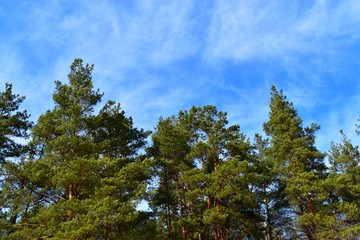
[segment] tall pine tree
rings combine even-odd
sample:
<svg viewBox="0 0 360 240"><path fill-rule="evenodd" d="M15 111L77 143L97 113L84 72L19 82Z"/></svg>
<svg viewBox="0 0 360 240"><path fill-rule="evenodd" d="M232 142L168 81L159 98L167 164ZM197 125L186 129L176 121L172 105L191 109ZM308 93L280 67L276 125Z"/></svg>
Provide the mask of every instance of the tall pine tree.
<svg viewBox="0 0 360 240"><path fill-rule="evenodd" d="M26 210L29 203L28 199L25 197L28 193L25 187L27 183L23 176L23 167L21 156L26 153L26 149L24 145L18 141L19 139L23 140L28 138L28 132L31 128L32 124L29 120L29 116L26 110L21 111L19 108L25 97L23 97L13 93L12 85L7 83L5 86L5 91L0 92L0 238L4 237L14 231L13 226Z"/></svg>
<svg viewBox="0 0 360 240"><path fill-rule="evenodd" d="M286 229L286 224L288 218L283 215L288 210L289 202L286 196L285 189L285 185L281 179L281 176L274 167L275 163L269 158L267 153L269 146L269 139L263 139L261 135L257 134L256 133L255 138L254 150L256 159L253 174L256 176L255 181L257 200L261 206L262 211L262 215L264 218L264 227L265 235L267 240L282 239Z"/></svg>
<svg viewBox="0 0 360 240"><path fill-rule="evenodd" d="M276 171L285 187L286 197L291 203L289 207L289 211L283 215L284 220L283 224L289 226L288 233L291 237L300 237L304 234L309 239L316 239L321 228L320 224L322 217L321 215L324 201L322 193L322 188L323 180L326 176L325 172L326 168L323 160L325 155L315 148L315 132L319 129L318 125L313 124L309 127L303 128L302 124L302 120L298 115L292 103L287 101L286 96L274 87L271 88L271 96L269 121L264 124L264 129L266 133L270 138L270 146L267 151L268 160L272 162ZM286 219L295 220L294 224L285 221Z"/></svg>
<svg viewBox="0 0 360 240"><path fill-rule="evenodd" d="M353 145L343 132L341 130L342 138L342 143L332 143L329 155L329 160L331 172L328 178L328 191L332 193L329 203L334 216L328 227L332 237L343 239L356 239L360 234L360 155L359 147Z"/></svg>
<svg viewBox="0 0 360 240"><path fill-rule="evenodd" d="M203 107L194 107L187 111L181 111L177 117L161 120L154 135L154 157L157 164L157 175L159 179L159 185L152 205L156 206L159 211L160 220L163 220L164 231L168 231L171 238L171 232L181 239L222 239L261 236L261 219L258 205L252 187L252 163L254 159L251 146L237 125L227 127L226 113L217 111L216 107L212 106Z"/></svg>
<svg viewBox="0 0 360 240"><path fill-rule="evenodd" d="M149 162L143 157L138 158L137 151L144 146L148 133L133 127L132 119L125 116L124 112L114 102L110 101L100 110L99 114L94 114L94 108L100 101L103 94L93 88L92 79L93 66L83 64L82 59L75 59L70 68L70 72L68 76L69 84L64 84L59 81L55 82L56 87L53 97L55 106L40 117L33 130L31 146L32 152L29 159L26 163L26 179L29 183L26 189L30 191L29 196L34 196L27 215L21 216L18 220L15 231L9 236L14 239L43 238L51 237L55 239L130 239L148 237L147 224L148 217L146 213L141 212L136 209L144 194L149 172Z"/></svg>

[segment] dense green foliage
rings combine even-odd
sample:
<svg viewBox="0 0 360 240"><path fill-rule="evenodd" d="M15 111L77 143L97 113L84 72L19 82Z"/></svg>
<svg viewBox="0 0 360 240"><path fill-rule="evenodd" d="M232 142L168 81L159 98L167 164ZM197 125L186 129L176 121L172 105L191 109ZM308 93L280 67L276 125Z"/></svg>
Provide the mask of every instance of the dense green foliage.
<svg viewBox="0 0 360 240"><path fill-rule="evenodd" d="M272 86L268 121L263 124L266 138L257 133L252 141L241 131L239 125L229 125L226 112L218 111L215 106L194 107L181 111L176 115L160 119L153 133L134 127L132 118L127 116L118 103L110 101L99 107L103 94L94 88L92 82L93 65L83 64L82 59L75 59L71 66L67 84L55 80L55 90L53 95L54 107L41 115L36 123L32 124L26 111L19 108L25 98L12 93L12 84L5 84L5 92L0 92L0 239L216 239L354 239L360 236L360 150L342 133L342 143L332 143L329 153L322 153L315 146L315 133L320 127L315 124L305 127L295 108L282 92ZM144 201L148 203L148 209L143 208ZM151 141L146 141L151 134Z"/></svg>

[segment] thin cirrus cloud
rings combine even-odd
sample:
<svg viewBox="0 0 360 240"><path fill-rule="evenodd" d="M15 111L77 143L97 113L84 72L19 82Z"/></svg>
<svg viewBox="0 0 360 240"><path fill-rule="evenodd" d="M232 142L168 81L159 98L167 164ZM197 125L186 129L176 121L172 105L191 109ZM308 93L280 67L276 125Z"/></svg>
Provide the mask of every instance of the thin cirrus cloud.
<svg viewBox="0 0 360 240"><path fill-rule="evenodd" d="M286 59L288 55L299 53L302 54L307 53L314 54L318 53L329 54L336 52L336 49L330 49L331 46L350 44L359 39L360 21L360 5L358 1L321 1L291 1L287 2L279 1L227 1L223 0L218 2L214 10L210 27L208 44L207 49L208 54L214 58L229 58L239 60L261 59L265 57L277 57Z"/></svg>
<svg viewBox="0 0 360 240"><path fill-rule="evenodd" d="M237 79L237 81L252 81L257 84L262 80L264 88L269 89L269 82L280 86L300 110L306 114L318 115L312 118L324 126L321 135L328 134L335 129L345 128L349 132L354 132L357 110L353 108L345 110L344 96L346 91L356 101L358 93L352 89L359 89L358 78L355 71L359 66L359 62L353 53L354 49L359 49L360 15L360 3L356 1L230 1L218 1L214 9L210 23L205 56L209 62L230 61L240 66L245 63L251 62L255 65L261 64L274 67L261 67L260 71L271 77L262 79ZM255 95L250 101L243 98L249 104L244 104L255 108L254 99L258 104L258 110L262 109L268 103ZM261 121L266 121L266 114L260 114ZM339 114L339 111L347 114L342 114L336 118L332 116ZM329 144L323 139L322 147ZM335 103L334 98L341 99ZM250 90L241 90L251 92Z"/></svg>
<svg viewBox="0 0 360 240"><path fill-rule="evenodd" d="M146 1L130 3L127 7L112 1L104 1L94 4L89 1L81 1L74 4L70 1L60 2L44 2L30 3L22 5L23 11L26 7L28 11L27 16L17 20L23 24L23 35L16 41L23 49L21 60L25 66L31 67L31 63L36 62L40 63L43 69L34 71L47 72L47 80L37 72L36 77L51 86L56 79L65 80L68 67L74 57L82 57L86 62L95 63L94 85L121 101L130 109L137 109L146 100L136 101L140 98L129 100L129 97L142 90L142 94L137 94L143 99L145 95L151 100L153 94L149 90L159 88L158 79L152 77L157 68L164 68L169 64L183 59L192 54L196 51L196 42L193 38L190 17L192 2L188 1L163 3ZM178 89L174 93L164 94L166 96L177 96ZM160 103L159 109L164 105L160 101L153 101ZM29 97L34 103L37 99Z"/></svg>
<svg viewBox="0 0 360 240"><path fill-rule="evenodd" d="M64 20L59 23L59 27L61 31L67 34L67 40L74 42L70 46L71 52L84 53L86 50L95 60L99 59L104 60L108 55L109 61L105 63L110 65L112 68L115 64L121 67L142 67L140 63L146 66L165 64L172 61L185 57L194 51L190 37L191 29L187 20L189 18L187 15L191 6L191 2L187 1L180 3L174 2L165 4L153 3L135 3L127 9L124 9L115 2L108 2L99 6L85 1L84 4L86 8L75 11L67 16Z"/></svg>
<svg viewBox="0 0 360 240"><path fill-rule="evenodd" d="M211 61L226 60L231 60L238 63L253 61L272 63L274 62L286 71L287 75L294 81L299 81L321 87L328 80L323 78L323 74L335 74L342 71L342 67L347 64L348 48L358 44L360 28L360 3L356 1L290 1L286 2L280 1L224 1L219 1L214 8L210 24L205 57Z"/></svg>
<svg viewBox="0 0 360 240"><path fill-rule="evenodd" d="M333 129L348 128L349 132L354 130L356 109L344 106L351 99L357 102L359 86L355 74L360 65L354 50L360 50L359 38L360 28L360 3L354 0L334 1L319 0L315 1L243 1L223 0L205 3L193 0L175 1L117 1L111 0L97 1L43 1L24 1L15 5L10 1L0 2L1 29L6 29L8 34L0 39L0 48L3 53L0 57L0 80L13 82L19 93L28 96L26 106L35 118L48 109L52 108L51 99L55 80L66 81L69 66L75 57L83 58L85 63L95 63L94 86L105 92L105 99L112 99L120 102L128 115L133 116L136 124L147 129L152 129L156 124L158 117L174 114L193 105L213 104L228 112L231 123L239 123L250 136L261 131L262 123L267 120L270 87L274 84L283 89L305 119L312 119L324 127L320 135L323 147L329 144L323 136Z"/></svg>

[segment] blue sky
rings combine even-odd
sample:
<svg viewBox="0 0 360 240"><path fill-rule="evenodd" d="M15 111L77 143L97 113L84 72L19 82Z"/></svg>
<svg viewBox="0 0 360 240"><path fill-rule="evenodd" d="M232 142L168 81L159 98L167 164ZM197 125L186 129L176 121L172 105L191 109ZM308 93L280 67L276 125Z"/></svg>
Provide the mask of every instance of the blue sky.
<svg viewBox="0 0 360 240"><path fill-rule="evenodd" d="M289 100L293 101L306 126L314 121L322 126L318 134L317 144L323 151L328 150L330 141L339 141L339 130L343 129L354 142L359 143L355 131L355 125L359 116L360 88L360 0L329 1L323 0L314 1L298 0L291 1L239 0L199 1L195 0L153 1L107 0L101 1L39 0L35 1L17 0L0 0L0 81L3 90L5 82L13 83L15 92L27 97L23 107L28 109L34 121L48 109L53 107L54 80L66 81L70 66L74 58L79 57L95 66L93 77L94 86L105 93L104 100L112 99L120 103L128 116L132 116L137 127L153 129L161 115L165 117L196 105L214 104L222 111L227 111L231 124L239 124L248 137L253 138L253 134L262 131L262 123L268 120L269 95L271 84L283 89Z"/></svg>

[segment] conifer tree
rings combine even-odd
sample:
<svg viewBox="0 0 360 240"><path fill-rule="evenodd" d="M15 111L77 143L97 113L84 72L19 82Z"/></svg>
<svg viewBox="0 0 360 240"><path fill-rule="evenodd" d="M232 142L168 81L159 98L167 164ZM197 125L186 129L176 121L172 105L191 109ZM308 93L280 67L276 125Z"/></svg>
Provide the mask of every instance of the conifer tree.
<svg viewBox="0 0 360 240"><path fill-rule="evenodd" d="M220 112L213 106L206 106L202 107L194 107L187 111L180 111L178 117L173 117L160 122L154 136L155 160L160 167L157 174L160 178L160 183L156 197L162 196L162 202L153 202L153 204L162 203L162 209L168 213L160 213L167 224L179 236L183 239L218 239L239 238L260 236L261 220L258 206L251 188L252 175L250 162L253 161L250 144L239 130L239 126L227 126L226 113ZM177 137L180 141L176 141Z"/></svg>
<svg viewBox="0 0 360 240"><path fill-rule="evenodd" d="M179 239L184 237L188 234L189 230L184 220L188 214L188 204L184 196L186 186L181 181L184 173L194 167L192 161L186 158L190 151L189 141L191 136L190 132L180 126L177 118L173 117L164 119L160 118L159 122L152 137L153 144L147 151L150 156L154 157L155 161L154 168L154 174L158 179L159 185L150 199L150 204L155 213L158 217L159 230L161 238L175 239Z"/></svg>
<svg viewBox="0 0 360 240"><path fill-rule="evenodd" d="M274 162L274 168L280 177L282 182L285 186L286 196L291 203L288 214L284 216L284 225L290 226L289 234L295 237L304 234L309 239L315 239L321 228L319 224L322 218L321 213L324 201L322 193L322 185L325 174L326 167L323 161L324 154L318 151L314 145L315 141L315 137L314 133L319 129L318 125L312 124L310 127L302 128L302 120L298 115L292 103L287 101L285 96L282 91L278 92L275 87L272 87L271 94L269 121L264 124L264 129L266 133L270 138L270 146L267 152L269 161ZM288 224L285 220L288 216L295 221L294 225Z"/></svg>
<svg viewBox="0 0 360 240"><path fill-rule="evenodd" d="M75 59L71 66L67 85L55 80L54 108L41 115L33 129L26 111L18 110L24 98L12 93L12 84L5 84L5 91L0 93L0 239L212 239L216 240L233 239L356 239L360 234L360 150L342 133L342 143L332 143L328 156L329 168L324 165L324 155L315 146L315 133L321 128L315 124L305 127L295 108L282 92L272 86L269 119L263 126L268 138L264 139L256 133L253 146L238 125L228 125L227 113L217 110L215 106L193 107L174 116L160 119L152 136L152 145L146 148L146 140L150 132L135 128L131 117L127 117L120 105L110 100L96 113L94 109L101 101L103 94L94 89L92 81L93 66L86 64L80 59ZM146 198L152 211L141 211L138 206ZM17 139L28 139L30 129L32 138L28 145L20 144ZM139 154L145 147L147 154Z"/></svg>
<svg viewBox="0 0 360 240"><path fill-rule="evenodd" d="M215 106L206 106L202 107L193 107L188 111L180 112L179 117L180 123L193 132L191 144L191 151L189 156L195 163L199 167L188 174L187 180L189 184L189 189L187 194L195 199L206 199L198 206L194 205L200 210L200 215L194 214L194 218L201 219L200 225L203 231L198 232L202 238L225 239L231 237L243 238L257 235L260 231L261 226L259 216L259 207L256 202L251 187L252 180L251 169L253 158L250 144L238 125L228 126L227 114L217 110Z"/></svg>
<svg viewBox="0 0 360 240"><path fill-rule="evenodd" d="M24 152L24 148L23 144L16 142L15 138L21 138L26 139L28 136L28 131L31 127L31 122L28 120L29 116L26 110L20 111L19 108L25 97L22 97L17 94L13 94L12 88L12 84L5 83L5 92L0 92L0 158L0 165L5 163L10 159L19 157Z"/></svg>
<svg viewBox="0 0 360 240"><path fill-rule="evenodd" d="M147 231L147 214L136 210L137 205L141 200L145 191L148 177L149 163L144 157L138 159L137 151L145 145L145 139L148 133L133 127L132 119L125 116L124 112L114 102L109 101L96 116L93 109L100 101L103 94L93 88L92 81L93 66L83 64L82 59L75 59L70 68L70 72L68 76L69 84L64 84L59 81L55 82L56 87L53 98L55 106L40 117L32 132L33 139L31 143L32 153L26 164L26 179L28 183L27 188L34 197L27 215L19 218L15 231L9 235L11 239L43 238L64 239L114 239L141 238L152 232Z"/></svg>
<svg viewBox="0 0 360 240"><path fill-rule="evenodd" d="M331 171L328 180L328 191L332 193L332 198L329 204L334 215L333 221L328 224L330 236L342 239L354 239L360 235L360 163L360 154L358 146L354 146L344 133L341 130L342 138L342 143L332 143L329 155L329 162L331 166Z"/></svg>
<svg viewBox="0 0 360 240"><path fill-rule="evenodd" d="M261 135L257 134L255 136L255 143L254 147L256 159L255 166L253 173L256 177L256 181L255 184L256 188L257 200L261 206L262 212L264 219L264 224L265 236L267 240L277 239L281 239L286 229L286 225L283 225L287 218L283 215L287 210L289 203L285 193L285 186L281 180L281 176L277 172L274 167L275 163L269 158L267 153L269 146L269 139L263 139Z"/></svg>
<svg viewBox="0 0 360 240"><path fill-rule="evenodd" d="M22 175L22 162L21 157L27 151L24 145L16 141L16 139L24 139L28 138L28 132L33 124L29 120L29 116L26 110L21 111L19 108L25 97L21 97L17 94L13 94L12 85L7 83L5 86L5 91L0 93L0 238L4 237L13 232L13 226L24 212L25 212L28 204L28 199L24 198L27 193L25 186L26 182Z"/></svg>
<svg viewBox="0 0 360 240"><path fill-rule="evenodd" d="M150 178L150 168L151 162L142 155L137 152L144 147L146 143L145 139L150 133L143 130L135 128L131 117L126 117L125 112L121 110L120 105L112 101L108 101L95 118L95 127L92 132L99 156L98 160L101 166L101 170L98 173L101 180L99 186L97 187L93 198L92 209L87 215L90 221L96 222L97 228L92 228L93 232L92 236L96 236L100 239L152 239L155 235L153 223L149 218L151 214L136 210L138 205L145 196L147 185Z"/></svg>

